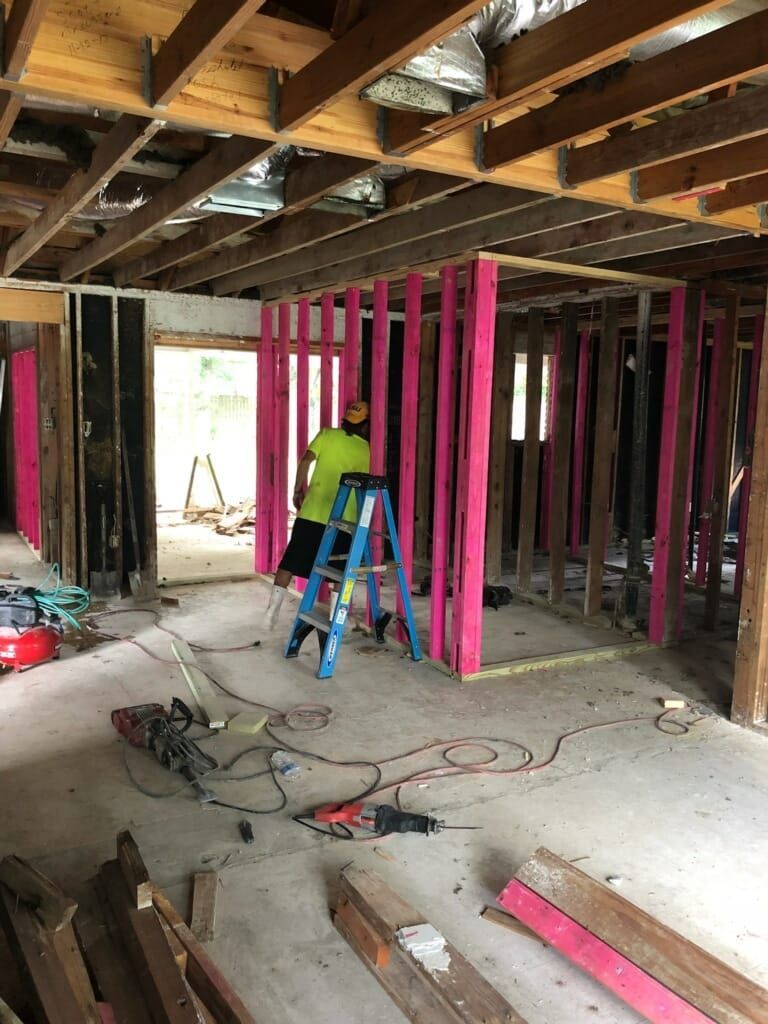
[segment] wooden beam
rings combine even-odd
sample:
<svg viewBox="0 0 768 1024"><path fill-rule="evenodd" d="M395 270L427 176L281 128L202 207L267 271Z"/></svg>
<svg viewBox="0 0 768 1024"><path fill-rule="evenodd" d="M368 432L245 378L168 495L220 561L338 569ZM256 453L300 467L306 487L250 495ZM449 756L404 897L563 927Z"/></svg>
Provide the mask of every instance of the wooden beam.
<svg viewBox="0 0 768 1024"><path fill-rule="evenodd" d="M704 624L706 629L713 630L718 624L722 579L723 547L728 518L733 439L735 427L735 412L739 298L734 294L727 297L723 344L718 380L715 384L719 391L717 407L717 423L714 459L713 493L709 540L709 559L707 571Z"/></svg>
<svg viewBox="0 0 768 1024"><path fill-rule="evenodd" d="M645 201L665 196L693 193L708 186L747 177L768 170L768 136L760 135L749 139L697 153L690 156L639 170L635 178L634 190L638 201ZM717 200L717 195L702 197L705 211L709 212L706 201L710 198ZM748 205L748 199L740 205Z"/></svg>
<svg viewBox="0 0 768 1024"><path fill-rule="evenodd" d="M7 855L0 863L0 881L22 902L31 908L41 923L47 930L55 932L69 924L77 909L77 902L68 896L51 881L19 856Z"/></svg>
<svg viewBox="0 0 768 1024"><path fill-rule="evenodd" d="M455 31L485 4L481 0L395 0L384 7L377 7L335 43L283 84L277 97L277 125L281 130L295 129L322 112L331 102L348 95L353 95L386 72L394 70Z"/></svg>
<svg viewBox="0 0 768 1024"><path fill-rule="evenodd" d="M0 95L0 150L5 146L18 115L22 107L23 98L15 93L5 92Z"/></svg>
<svg viewBox="0 0 768 1024"><path fill-rule="evenodd" d="M502 573L503 526L505 498L512 490L512 480L506 477L507 452L510 445L516 359L514 348L515 319L509 313L498 313L494 351L492 409L486 533L485 578L487 583L500 583Z"/></svg>
<svg viewBox="0 0 768 1024"><path fill-rule="evenodd" d="M61 227L65 222L74 217L155 134L162 126L163 122L146 120L129 115L123 115L109 132L103 136L92 153L89 169L77 171L58 195L20 236L15 239L7 249L3 265L3 275L9 276L43 246Z"/></svg>
<svg viewBox="0 0 768 1024"><path fill-rule="evenodd" d="M117 858L132 905L139 909L144 909L152 905L152 888L148 872L134 839L129 831L125 830L118 833L116 839Z"/></svg>
<svg viewBox="0 0 768 1024"><path fill-rule="evenodd" d="M179 915L163 891L154 887L154 905L157 911L171 927L188 954L187 978L191 986L214 1016L216 1020L226 1024L255 1024L253 1017Z"/></svg>
<svg viewBox="0 0 768 1024"><path fill-rule="evenodd" d="M410 152L470 125L489 120L512 105L539 95L544 91L557 88L619 60L634 46L681 22L723 6L724 0L711 4L683 2L666 3L656 0L639 8L624 0L592 0L588 3L572 9L501 47L494 56L494 72L498 84L493 97L472 107L462 115L428 119L423 116L397 113L394 120L399 123L393 135L400 152Z"/></svg>
<svg viewBox="0 0 768 1024"><path fill-rule="evenodd" d="M483 141L483 164L486 169L495 169L542 150L572 142L580 136L606 130L658 109L765 70L768 66L764 41L768 32L768 12L761 12L654 56L617 71L616 76L557 98L553 102L486 132Z"/></svg>
<svg viewBox="0 0 768 1024"><path fill-rule="evenodd" d="M338 40L349 31L365 14L366 6L365 0L336 0L333 21L331 27L331 37Z"/></svg>
<svg viewBox="0 0 768 1024"><path fill-rule="evenodd" d="M526 352L526 409L517 558L517 590L530 591L536 530L539 482L541 416L544 336L543 331L543 311L533 308L528 315L528 332Z"/></svg>
<svg viewBox="0 0 768 1024"><path fill-rule="evenodd" d="M167 942L161 925L154 908L138 909L130 901L123 879L120 867L115 860L102 865L98 877L101 889L116 919L123 942L134 966L142 992L148 1003L154 1024L197 1024L197 1014L187 986L178 969L173 952Z"/></svg>
<svg viewBox="0 0 768 1024"><path fill-rule="evenodd" d="M174 290L221 276L222 280L214 282L213 289L216 295L230 294L259 283L260 274L248 274L245 269L271 259L279 266L278 258L347 232L369 227L365 219L347 214L307 210L288 219L277 230L262 238L253 239L235 248L179 269L172 284ZM423 174L415 177L419 180L407 193L390 194L393 198L393 205L373 219L383 219L409 205L452 192L457 188L456 179L448 176ZM312 201L307 193L307 205Z"/></svg>
<svg viewBox="0 0 768 1024"><path fill-rule="evenodd" d="M421 260L421 254L448 251L459 254L483 239L502 239L511 214L541 206L542 210L531 214L533 225L570 222L593 207L579 201L553 202L537 193L519 190L503 190L493 186L484 186L409 213L407 219L397 217L384 219L355 230L341 247L336 239L295 254L290 258L270 261L249 277L252 283L278 282L286 290L303 290L307 281L338 279L350 270L354 261L381 259L382 265L408 268ZM440 234L449 244L437 250L430 247L440 243L426 241ZM527 234L528 219L511 221ZM382 253L397 250L398 258L394 262Z"/></svg>
<svg viewBox="0 0 768 1024"><path fill-rule="evenodd" d="M190 929L199 942L206 942L214 939L216 902L218 886L218 873L214 871L195 872L193 879L192 908L190 920Z"/></svg>
<svg viewBox="0 0 768 1024"><path fill-rule="evenodd" d="M72 1024L86 1020L79 1002L63 964L57 954L54 942L54 934L46 931L29 908L2 885L0 885L0 922L6 934L36 1020L44 1021L48 1024Z"/></svg>
<svg viewBox="0 0 768 1024"><path fill-rule="evenodd" d="M30 51L49 4L49 0L14 0L4 28L4 46L3 78L17 81L24 76Z"/></svg>
<svg viewBox="0 0 768 1024"><path fill-rule="evenodd" d="M571 432L573 413L578 335L578 308L572 304L565 304L562 315L560 354L556 395L554 400L555 420L553 435L553 464L551 506L549 537L549 599L551 604L559 604L563 602L566 561L566 545L571 454Z"/></svg>
<svg viewBox="0 0 768 1024"><path fill-rule="evenodd" d="M176 28L151 59L151 98L154 106L164 108L177 96L207 62L218 54L247 23L263 4L265 0L218 0L212 5L209 0L197 0L183 17Z"/></svg>
<svg viewBox="0 0 768 1024"><path fill-rule="evenodd" d="M418 408L421 330L422 276L417 273L409 273L406 280L406 303L405 307L401 395L398 509L398 528L403 570L405 576L407 592L411 593L413 572L418 420ZM408 643L408 635L401 619L398 623L397 638L402 643ZM405 616L405 608L398 589L397 608L399 616Z"/></svg>
<svg viewBox="0 0 768 1024"><path fill-rule="evenodd" d="M677 117L655 123L610 139L567 150L563 174L566 184L573 186L699 152L768 132L768 85L741 92L730 98L694 109Z"/></svg>
<svg viewBox="0 0 768 1024"><path fill-rule="evenodd" d="M763 358L760 366L755 425L743 576L731 719L738 724L751 727L768 721L768 575L768 358ZM768 315L763 322L763 350L768 352Z"/></svg>
<svg viewBox="0 0 768 1024"><path fill-rule="evenodd" d="M600 883L542 847L516 872L515 880L579 925L654 979L672 993L699 1011L700 1016L677 1016L671 1007L662 1016L668 1020L709 1020L732 1024L766 1024L768 1020L768 991L624 898L614 889ZM515 914L515 907L504 891L498 902L505 908ZM617 972L618 986L624 987L623 974Z"/></svg>
<svg viewBox="0 0 768 1024"><path fill-rule="evenodd" d="M764 203L768 201L768 172L736 181L730 181L722 191L702 198L701 204L702 210L708 214L720 214L735 209Z"/></svg>
<svg viewBox="0 0 768 1024"><path fill-rule="evenodd" d="M701 305L701 291L679 288L672 292L665 378L659 473L654 540L654 556L648 631L648 639L656 645L679 639L682 626L682 608L688 526L688 485L691 455L691 433L693 428L696 393L698 346Z"/></svg>
<svg viewBox="0 0 768 1024"><path fill-rule="evenodd" d="M62 281L69 281L85 271L104 262L108 258L163 224L176 213L204 197L217 188L241 174L254 163L266 157L272 148L272 144L234 136L224 141L163 188L147 203L123 219L106 233L78 251L61 265L60 272Z"/></svg>
<svg viewBox="0 0 768 1024"><path fill-rule="evenodd" d="M585 588L584 615L588 617L598 615L602 607L603 566L608 536L613 461L615 453L615 436L614 423L616 408L617 370L620 344L619 331L619 303L617 298L603 299L599 338L598 369L590 507L587 572Z"/></svg>

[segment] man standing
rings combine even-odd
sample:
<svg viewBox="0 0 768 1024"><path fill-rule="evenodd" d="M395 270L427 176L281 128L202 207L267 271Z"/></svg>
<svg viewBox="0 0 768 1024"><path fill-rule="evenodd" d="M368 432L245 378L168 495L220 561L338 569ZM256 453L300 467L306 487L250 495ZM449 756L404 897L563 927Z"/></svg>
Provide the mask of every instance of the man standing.
<svg viewBox="0 0 768 1024"><path fill-rule="evenodd" d="M291 538L279 565L266 614L268 628L274 630L286 591L294 575L307 578L310 574L338 491L341 474L349 472L369 473L370 453L368 441L369 423L369 408L367 402L354 402L347 408L339 428L323 428L310 444L298 464L293 499L297 514ZM337 536L332 554L345 556L349 551L352 536L340 531ZM357 520L356 499L352 494L343 517L351 521ZM309 469L315 463L308 489L306 488Z"/></svg>

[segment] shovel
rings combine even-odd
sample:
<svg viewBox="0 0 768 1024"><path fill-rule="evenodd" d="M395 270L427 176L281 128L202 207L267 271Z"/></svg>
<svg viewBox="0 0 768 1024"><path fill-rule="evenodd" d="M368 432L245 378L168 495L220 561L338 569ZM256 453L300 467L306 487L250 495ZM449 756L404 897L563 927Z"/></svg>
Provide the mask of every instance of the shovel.
<svg viewBox="0 0 768 1024"><path fill-rule="evenodd" d="M98 597L112 597L118 590L116 572L107 570L107 521L106 504L102 502L100 508L101 530L101 572L90 572L90 591Z"/></svg>
<svg viewBox="0 0 768 1024"><path fill-rule="evenodd" d="M134 499L126 441L124 428L121 435L123 464L131 538L135 564L135 570L128 570L129 583L132 595L137 598L143 596L143 583L141 574L140 555L140 550L136 518Z"/></svg>

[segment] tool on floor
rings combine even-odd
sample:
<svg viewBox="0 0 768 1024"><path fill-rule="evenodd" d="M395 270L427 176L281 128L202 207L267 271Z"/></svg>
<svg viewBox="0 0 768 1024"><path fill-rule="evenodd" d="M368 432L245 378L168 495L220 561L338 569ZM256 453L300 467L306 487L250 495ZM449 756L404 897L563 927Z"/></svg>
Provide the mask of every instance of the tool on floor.
<svg viewBox="0 0 768 1024"><path fill-rule="evenodd" d="M178 663L182 673L209 728L214 729L222 729L227 726L228 716L218 695L214 690L210 680L197 664L193 652L187 643L182 638L178 637L171 641L171 649Z"/></svg>
<svg viewBox="0 0 768 1024"><path fill-rule="evenodd" d="M297 657L303 642L313 629L317 630L321 648L321 658L317 678L330 678L333 674L355 585L359 575L365 575L376 641L384 643L384 630L393 617L402 624L407 635L413 660L422 660L386 477L355 473L348 473L341 476L338 492L285 650L285 658ZM371 524L377 497L381 499L387 532L380 535L389 540L393 551L394 563L388 566L374 566L370 547ZM382 609L373 575L388 568L394 568L404 616ZM323 580L335 581L339 586L338 599L330 621L316 611L315 606ZM333 559L332 552L339 531L350 533L351 541L349 555L343 560ZM354 522L343 519L350 496L355 493L358 514Z"/></svg>
<svg viewBox="0 0 768 1024"><path fill-rule="evenodd" d="M141 573L141 558L134 497L125 431L123 426L121 433L122 457L123 463L124 483L126 492L131 540L133 551L135 566L133 570L128 569L128 576L131 592L134 597L139 597L143 596L144 588Z"/></svg>
<svg viewBox="0 0 768 1024"><path fill-rule="evenodd" d="M312 819L316 822L331 825L328 835L333 835L339 838L350 838L352 827L381 836L412 832L422 834L428 837L449 829L475 829L471 826L447 826L443 820L439 820L429 815L411 813L388 805L367 805L361 802L345 804L327 804L315 810ZM333 830L333 825L342 826L345 831L340 833ZM303 815L296 818L303 822L311 816Z"/></svg>
<svg viewBox="0 0 768 1024"><path fill-rule="evenodd" d="M238 827L242 838L245 843L250 845L254 843L255 839L252 827L249 821L244 819L239 822Z"/></svg>
<svg viewBox="0 0 768 1024"><path fill-rule="evenodd" d="M193 714L187 705L174 696L169 713L161 704L154 703L116 709L111 712L111 720L114 727L132 746L146 749L152 752L163 767L172 772L179 772L195 786L200 804L216 801L216 795L203 784L199 777L216 770L219 766L216 760L203 752L194 741L185 734L193 722ZM175 723L177 717L185 723L180 729Z"/></svg>
<svg viewBox="0 0 768 1024"><path fill-rule="evenodd" d="M110 597L119 592L119 585L116 572L107 570L107 558L108 540L106 504L104 500L105 487L103 483L98 483L97 488L99 494L102 499L100 505L100 545L101 567L100 571L90 571L89 582L91 592L98 597Z"/></svg>
<svg viewBox="0 0 768 1024"><path fill-rule="evenodd" d="M63 626L60 616L39 603L36 590L31 587L1 587L0 592L0 663L17 671L59 658L63 632Z"/></svg>

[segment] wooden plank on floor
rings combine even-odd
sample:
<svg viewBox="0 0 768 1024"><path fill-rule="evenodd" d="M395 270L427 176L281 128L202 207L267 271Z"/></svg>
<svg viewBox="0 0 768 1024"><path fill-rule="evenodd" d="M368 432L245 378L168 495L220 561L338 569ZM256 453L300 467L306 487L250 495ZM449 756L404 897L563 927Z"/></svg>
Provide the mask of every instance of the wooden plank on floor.
<svg viewBox="0 0 768 1024"><path fill-rule="evenodd" d="M599 614L602 605L603 564L608 536L609 512L611 493L611 475L615 441L614 420L616 402L617 370L619 343L619 299L606 297L603 301L599 345L599 355L594 435L594 447L590 507L588 551L584 612L585 616L590 617Z"/></svg>
<svg viewBox="0 0 768 1024"><path fill-rule="evenodd" d="M525 435L523 453L517 564L517 589L523 591L530 591L537 520L539 473L541 450L540 434L543 372L543 353L544 339L543 334L544 312L541 308L530 309L528 316L528 338L527 342Z"/></svg>
<svg viewBox="0 0 768 1024"><path fill-rule="evenodd" d="M503 520L505 497L512 488L512 481L507 476L507 458L510 439L516 358L514 348L515 318L511 313L497 313L496 336L494 352L492 410L486 532L486 557L485 561L486 583L500 583L502 572Z"/></svg>
<svg viewBox="0 0 768 1024"><path fill-rule="evenodd" d="M171 645L172 651L178 662L185 679L210 729L224 728L228 720L227 714L222 701L206 674L197 665L194 654L188 644L180 638L173 638Z"/></svg>
<svg viewBox="0 0 768 1024"><path fill-rule="evenodd" d="M167 942L154 907L139 909L133 905L126 887L120 865L117 861L111 861L101 866L99 879L117 921L125 947L132 961L155 1024L198 1024L197 1014L170 947Z"/></svg>
<svg viewBox="0 0 768 1024"><path fill-rule="evenodd" d="M768 1024L768 992L717 958L628 901L614 890L596 881L577 868L542 847L516 874L516 879L624 956L663 985L719 1024Z"/></svg>
<svg viewBox="0 0 768 1024"><path fill-rule="evenodd" d="M50 931L57 931L69 924L77 908L77 902L66 894L49 879L17 855L7 855L0 863L0 880L12 893L33 910L43 926Z"/></svg>
<svg viewBox="0 0 768 1024"><path fill-rule="evenodd" d="M431 508L432 504L431 469L433 461L433 429L436 386L435 374L436 356L436 322L424 321L421 326L417 454L415 522L414 527L414 557L416 561L426 562L430 559L431 541Z"/></svg>
<svg viewBox="0 0 768 1024"><path fill-rule="evenodd" d="M101 1018L87 968L73 927L71 923L52 935L52 944L64 971L81 1012L82 1020L85 1024L100 1024Z"/></svg>
<svg viewBox="0 0 768 1024"><path fill-rule="evenodd" d="M199 942L206 942L214 939L216 901L218 885L218 875L216 871L196 872L193 877L192 910L190 921L190 929Z"/></svg>
<svg viewBox="0 0 768 1024"><path fill-rule="evenodd" d="M405 963L421 982L423 991L429 991L439 998L443 1006L443 1017L437 1020L454 1020L463 1024L526 1024L513 1008L479 973L450 942L446 942L445 949L450 959L450 965L446 971L428 971L423 969L413 957L399 946L394 934L401 928L426 922L424 915L405 901L374 872L353 867L343 870L341 877L342 894L385 941L392 943L392 962L388 967L380 969L383 975L395 964ZM410 1010L404 1009L411 1020L420 1020ZM392 996L390 987L385 986Z"/></svg>
<svg viewBox="0 0 768 1024"><path fill-rule="evenodd" d="M155 908L171 927L188 954L187 979L194 990L220 1024L255 1024L254 1019L241 1000L202 946L197 940L162 890L153 886L153 898Z"/></svg>
<svg viewBox="0 0 768 1024"><path fill-rule="evenodd" d="M576 364L578 347L578 307L573 303L563 305L560 358L557 391L555 398L555 417L550 530L549 539L550 556L549 577L549 599L551 604L560 604L563 600L565 579L569 484L570 480L572 428L575 391Z"/></svg>

